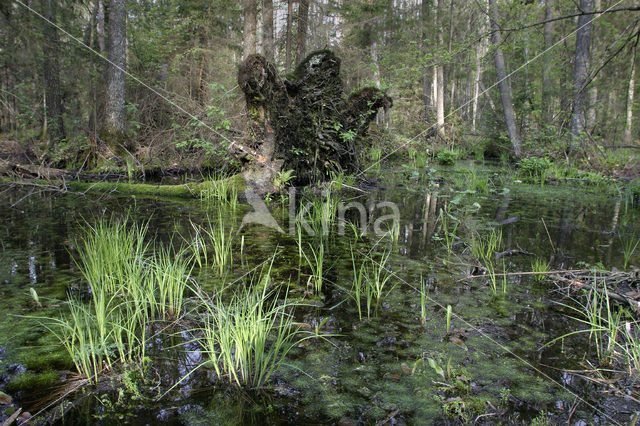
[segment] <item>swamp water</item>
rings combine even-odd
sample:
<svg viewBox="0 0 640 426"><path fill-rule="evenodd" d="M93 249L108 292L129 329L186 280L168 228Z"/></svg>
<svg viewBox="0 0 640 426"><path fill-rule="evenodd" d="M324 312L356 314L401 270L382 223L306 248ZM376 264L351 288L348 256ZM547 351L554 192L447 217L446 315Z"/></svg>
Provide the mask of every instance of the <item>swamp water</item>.
<svg viewBox="0 0 640 426"><path fill-rule="evenodd" d="M165 395L168 389L206 360L189 331L193 326L189 319L175 326L152 326L153 338L147 342L148 365L143 379L127 377L73 393L65 398L76 405L57 420L61 423L281 424L286 423L399 424L527 422L626 423L640 410L640 404L577 375L595 355L586 334L574 335L547 347L547 342L581 327L556 300L570 303L550 280L514 274L493 282L487 275L472 275L479 267L470 256L472 235L485 236L500 229L503 242L498 250L519 250L532 255L505 256L495 263L499 272L529 271L536 257L550 262L550 269L581 269L600 264L606 269L623 268L623 241L618 235L639 235L640 208L622 194L591 187L530 185L499 178L499 170L479 166L476 172L494 182L486 190L470 190L458 170L380 172L384 186L365 192L343 190L331 194L346 202L362 202L373 220L390 212L374 206L383 201L396 203L402 220L391 236L377 237L370 226L366 235L356 235L350 226L339 236L334 223L326 237L302 236L304 255L300 258L297 238L257 224L247 224L238 232L243 216L252 210L248 204L225 210L224 225L233 231L233 263L222 277L213 267L194 268L192 277L206 292L226 291L242 277L273 257L272 284L288 287L288 299L304 303L293 312L302 329L326 336L310 338L296 345L262 391L242 391L216 379L209 368L198 369ZM193 223L219 220L211 202L99 194L60 194L7 188L1 195L0 330L0 389L13 396L16 404L34 415L64 393L60 386L63 377L72 377L73 364L56 339L28 315L59 315L69 294L86 294L88 288L78 269L76 245L86 225L101 217L147 222L156 247L172 241L175 246L193 237ZM368 256L379 261L387 255L388 278L380 300L367 316L364 300L360 311L351 295L355 266ZM324 255L321 291L316 294L309 260L322 241ZM284 231L288 231L288 201L276 198L267 204ZM427 179L429 174L446 177L439 185ZM446 238L441 211L447 211L445 219L452 241ZM425 310L421 311L421 288L427 295ZM29 289L34 289L43 308L39 308ZM638 251L628 263L640 265ZM358 223L353 210L346 216Z"/></svg>

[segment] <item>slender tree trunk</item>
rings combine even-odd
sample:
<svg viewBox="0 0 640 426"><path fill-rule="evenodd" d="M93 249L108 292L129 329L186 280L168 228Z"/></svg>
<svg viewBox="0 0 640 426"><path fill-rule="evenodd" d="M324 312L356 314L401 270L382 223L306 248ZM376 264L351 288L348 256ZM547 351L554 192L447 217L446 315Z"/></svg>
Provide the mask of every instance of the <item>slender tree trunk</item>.
<svg viewBox="0 0 640 426"><path fill-rule="evenodd" d="M575 56L573 79L573 96L572 113L570 125L570 142L568 152L570 154L580 147L580 141L582 134L586 129L585 124L585 92L589 69L589 62L592 14L578 16L578 29L576 37ZM593 12L594 0L580 0L580 10L584 12Z"/></svg>
<svg viewBox="0 0 640 426"><path fill-rule="evenodd" d="M257 49L257 39L256 35L257 23L257 7L256 0L243 0L242 4L243 8L244 27L243 28L243 58L256 53Z"/></svg>
<svg viewBox="0 0 640 426"><path fill-rule="evenodd" d="M285 72L290 72L292 68L292 36L293 14L293 0L287 0L287 20L286 24L285 47Z"/></svg>
<svg viewBox="0 0 640 426"><path fill-rule="evenodd" d="M297 37L297 42L296 63L300 63L304 58L306 54L306 45L307 41L308 25L309 9L311 0L299 0L298 18Z"/></svg>
<svg viewBox="0 0 640 426"><path fill-rule="evenodd" d="M631 144L632 140L633 118L634 95L635 89L635 79L636 57L639 34L637 37L631 53L630 76L629 80L626 107L626 122L624 134L624 140L625 144Z"/></svg>
<svg viewBox="0 0 640 426"><path fill-rule="evenodd" d="M100 53L104 53L106 51L105 34L105 11L103 2L100 0L98 0L97 8L96 21L96 30L97 34L98 46Z"/></svg>
<svg viewBox="0 0 640 426"><path fill-rule="evenodd" d="M66 137L64 128L63 115L64 112L60 92L60 70L59 63L60 49L58 32L55 25L57 21L56 16L56 0L42 0L42 8L44 15L53 25L47 22L43 22L44 47L43 48L44 59L43 64L43 74L45 86L45 112L46 132L49 138L49 149Z"/></svg>
<svg viewBox="0 0 640 426"><path fill-rule="evenodd" d="M425 122L428 121L431 108L433 104L433 97L429 83L429 77L427 67L423 66L422 71L422 91L424 114L423 118ZM427 37L427 30L428 8L429 0L421 0L420 17L422 27L420 44L421 48L421 53L425 56L428 52L428 45L426 41ZM390 0L388 8L392 12L394 7L393 0Z"/></svg>
<svg viewBox="0 0 640 426"><path fill-rule="evenodd" d="M521 140L518 132L513 104L510 82L507 76L506 67L503 53L500 46L502 41L498 21L498 13L496 0L489 0L489 15L492 32L491 33L491 40L494 47L494 62L496 70L504 115L508 133L512 146L515 157L517 158L521 157Z"/></svg>
<svg viewBox="0 0 640 426"><path fill-rule="evenodd" d="M273 0L263 0L263 43L264 55L266 59L273 63L274 61L274 29Z"/></svg>
<svg viewBox="0 0 640 426"><path fill-rule="evenodd" d="M553 117L552 106L552 93L553 93L551 73L552 69L552 56L551 52L546 52L543 57L542 93L542 115L543 125L551 125ZM544 43L543 47L545 51L551 47L553 43L553 22L546 22L543 27L543 33ZM549 20L553 17L552 0L545 0L545 20Z"/></svg>
<svg viewBox="0 0 640 426"><path fill-rule="evenodd" d="M597 108L598 90L596 83L597 76L595 76L591 82L590 86L587 92L588 98L588 108L586 114L586 125L587 131L592 132L596 125L597 115ZM594 26L592 29L591 50L595 51L599 44L599 37L598 32ZM594 6L595 10L601 10L601 0L594 0ZM594 19L601 15L595 14Z"/></svg>
<svg viewBox="0 0 640 426"><path fill-rule="evenodd" d="M478 45L476 50L474 84L473 95L472 118L472 131L476 131L477 126L478 104L480 93L480 88L483 69L483 65L482 61L487 51L487 42L485 37ZM486 20L482 18L479 30L480 33L484 33L486 26Z"/></svg>
<svg viewBox="0 0 640 426"><path fill-rule="evenodd" d="M100 133L101 138L116 152L120 151L119 147L124 141L124 135L126 128L125 98L126 66L126 13L125 0L110 0L108 11L108 47L107 45L109 63L107 69L107 79L105 113L105 121Z"/></svg>
<svg viewBox="0 0 640 426"><path fill-rule="evenodd" d="M444 92L445 90L443 66L438 64L435 68L435 81L434 81L436 93L436 113L437 131L443 138L445 135L445 120L444 111L445 107L444 102ZM440 22L442 18L442 12L443 0L437 0L437 3L434 18L438 33L438 42L441 47L444 45L442 23Z"/></svg>

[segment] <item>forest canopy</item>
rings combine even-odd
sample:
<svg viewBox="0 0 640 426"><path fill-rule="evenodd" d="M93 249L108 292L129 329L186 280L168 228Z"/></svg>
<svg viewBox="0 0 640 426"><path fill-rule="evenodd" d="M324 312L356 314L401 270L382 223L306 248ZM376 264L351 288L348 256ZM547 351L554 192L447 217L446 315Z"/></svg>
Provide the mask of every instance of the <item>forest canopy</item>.
<svg viewBox="0 0 640 426"><path fill-rule="evenodd" d="M370 142L388 154L413 149L434 154L445 148L487 157L574 159L606 173L632 173L625 164L609 162L607 151L637 145L639 131L636 89L637 47L640 34L639 7L631 1L581 0L528 1L500 0L465 2L438 0L302 0L272 1L170 0L155 2L143 0L17 1L0 1L0 133L3 158L49 166L87 170L121 167L126 164L149 168L239 170L243 158L228 156L228 147L245 139L250 113L241 100L244 96L236 80L239 65L251 54L262 54L287 81L295 81L296 67L312 51L328 48L342 61L342 88L347 95L372 86L394 99L394 108L375 114ZM339 119L335 131L348 138L352 136Z"/></svg>

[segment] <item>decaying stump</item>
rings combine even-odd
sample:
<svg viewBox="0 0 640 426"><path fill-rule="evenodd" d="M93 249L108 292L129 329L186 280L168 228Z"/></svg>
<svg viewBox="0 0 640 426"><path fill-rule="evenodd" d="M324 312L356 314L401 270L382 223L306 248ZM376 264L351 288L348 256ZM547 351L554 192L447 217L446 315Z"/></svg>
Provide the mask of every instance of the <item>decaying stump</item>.
<svg viewBox="0 0 640 426"><path fill-rule="evenodd" d="M295 184L302 185L322 181L330 177L331 172L353 172L358 170L358 150L366 136L369 125L376 115L379 108L389 109L392 105L392 99L377 88L364 88L346 98L340 76L340 59L327 49L311 53L286 79L280 78L274 66L261 55L249 55L240 66L238 76L239 87L243 90L250 120L247 136L243 143L252 153L244 158L247 162L243 176L261 192L272 191L273 176L281 170L294 170Z"/></svg>

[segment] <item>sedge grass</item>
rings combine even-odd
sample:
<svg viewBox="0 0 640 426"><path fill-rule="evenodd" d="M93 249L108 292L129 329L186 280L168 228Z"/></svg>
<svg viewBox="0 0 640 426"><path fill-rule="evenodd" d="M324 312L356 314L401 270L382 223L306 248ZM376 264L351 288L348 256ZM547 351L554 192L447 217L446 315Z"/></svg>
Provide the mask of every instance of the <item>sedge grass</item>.
<svg viewBox="0 0 640 426"><path fill-rule="evenodd" d="M502 232L493 230L485 237L479 236L472 239L472 253L483 265L489 278L489 282L493 295L497 295L498 290L497 281L497 276L495 260L495 255L499 249L502 243ZM506 281L503 280L503 292L506 292Z"/></svg>
<svg viewBox="0 0 640 426"><path fill-rule="evenodd" d="M550 263L546 260L540 258L536 258L531 264L531 268L532 272L536 273L533 278L538 281L542 280L547 272L550 271Z"/></svg>
<svg viewBox="0 0 640 426"><path fill-rule="evenodd" d="M427 303L429 299L428 292L429 294L429 287L427 281L421 277L420 284L420 320L423 327L426 323L427 317Z"/></svg>
<svg viewBox="0 0 640 426"><path fill-rule="evenodd" d="M575 300L575 306L562 303L558 303L573 313L569 316L585 328L567 333L551 341L547 345L575 334L588 334L589 341L593 342L598 360L604 363L611 364L617 356L616 351L619 347L618 341L621 333L622 315L622 309L615 309L610 299L608 289L605 281L600 284L594 274L592 286L587 295L585 304Z"/></svg>
<svg viewBox="0 0 640 426"><path fill-rule="evenodd" d="M238 190L235 181L228 179L227 176L215 174L209 177L206 189L202 190L200 194L201 200L205 202L215 202L219 205L230 207L232 210L236 210L238 203Z"/></svg>
<svg viewBox="0 0 640 426"><path fill-rule="evenodd" d="M358 268L357 266L353 249L351 247L351 252L353 272L353 278L351 292L351 296L354 300L357 308L360 320L363 316L363 311L362 300L364 297L366 315L369 319L376 312L382 298L391 290L388 285L392 275L387 266L392 251L387 251L381 254L377 260L368 255Z"/></svg>
<svg viewBox="0 0 640 426"><path fill-rule="evenodd" d="M91 298L88 304L76 298L70 298L67 303L69 313L56 317L38 317L44 326L54 334L70 355L80 375L94 384L104 370L113 370L118 365L140 365L145 356L147 328L157 315L172 316L180 313L191 262L181 250L173 259L169 249L160 250L155 256L145 256L150 243L145 242L147 225L127 225L127 221L119 222L100 220L93 225L85 227L85 235L78 245L80 257L76 263L89 286Z"/></svg>
<svg viewBox="0 0 640 426"><path fill-rule="evenodd" d="M311 271L311 275L309 278L309 282L313 287L316 295L320 295L322 291L324 267L324 258L325 256L324 243L321 239L318 243L318 247L316 250L311 243L309 246L310 255L303 251L302 254Z"/></svg>
<svg viewBox="0 0 640 426"><path fill-rule="evenodd" d="M628 266L630 261L639 245L640 245L640 238L634 235L635 236L629 236L625 238L621 238L623 253L623 269L626 270Z"/></svg>
<svg viewBox="0 0 640 426"><path fill-rule="evenodd" d="M260 389L281 366L287 354L300 340L300 332L293 320L291 312L296 304L287 300L286 293L282 301L278 301L277 293L267 291L268 285L263 285L261 291L244 288L237 291L229 301L225 302L220 294L214 298L214 304L201 295L201 300L206 307L206 318L202 326L199 341L209 359L207 364L211 365L218 378L241 387ZM270 265L265 277L260 280L269 282Z"/></svg>
<svg viewBox="0 0 640 426"><path fill-rule="evenodd" d="M160 248L156 253L152 265L152 269L155 283L158 292L157 297L157 304L160 312L164 318L176 318L182 313L183 300L189 278L193 269L193 265L187 256L186 250L180 250L175 256L171 256L169 248Z"/></svg>

